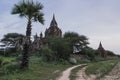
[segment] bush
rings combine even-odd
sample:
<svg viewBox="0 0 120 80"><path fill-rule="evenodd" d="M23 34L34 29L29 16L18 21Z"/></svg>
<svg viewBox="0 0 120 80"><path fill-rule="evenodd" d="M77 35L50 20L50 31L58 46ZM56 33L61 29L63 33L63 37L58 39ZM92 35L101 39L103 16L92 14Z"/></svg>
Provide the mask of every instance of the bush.
<svg viewBox="0 0 120 80"><path fill-rule="evenodd" d="M3 60L2 56L1 58L0 56L0 66L2 66Z"/></svg>
<svg viewBox="0 0 120 80"><path fill-rule="evenodd" d="M95 59L95 50L91 48L88 47L83 49L82 48L82 52L81 50L82 54L85 54L87 59L91 60L92 61L96 60Z"/></svg>
<svg viewBox="0 0 120 80"><path fill-rule="evenodd" d="M102 57L99 56L95 57L95 61L101 61L106 60Z"/></svg>
<svg viewBox="0 0 120 80"><path fill-rule="evenodd" d="M110 71L111 71L113 67L117 64L119 60L109 60L107 61L102 61L88 64L88 66L85 71L85 72L88 76L92 74L96 75L97 79L95 80L100 80L98 79L102 77Z"/></svg>
<svg viewBox="0 0 120 80"><path fill-rule="evenodd" d="M43 61L48 61L46 62L51 61L55 60L55 59L54 55L55 56L52 50L47 47L42 47L40 51L40 53L42 57Z"/></svg>
<svg viewBox="0 0 120 80"><path fill-rule="evenodd" d="M106 53L110 56L116 56L114 52L107 50Z"/></svg>
<svg viewBox="0 0 120 80"><path fill-rule="evenodd" d="M67 60L69 59L70 55L70 50L71 52L70 47L68 41L62 38L56 37L57 38L52 38L48 41L50 41L49 46L49 47L53 52L54 50L54 53L57 61L58 60L59 62L60 59Z"/></svg>
<svg viewBox="0 0 120 80"><path fill-rule="evenodd" d="M74 58L70 58L69 61L71 64L77 64L77 60Z"/></svg>
<svg viewBox="0 0 120 80"><path fill-rule="evenodd" d="M5 61L2 62L2 66L3 66L10 63L10 61L3 60Z"/></svg>
<svg viewBox="0 0 120 80"><path fill-rule="evenodd" d="M5 74L14 73L18 71L19 69L19 64L16 62L12 62L10 63L9 63L3 66L2 69L3 70Z"/></svg>
<svg viewBox="0 0 120 80"><path fill-rule="evenodd" d="M77 60L79 64L80 63L87 63L91 62L91 61L85 58L79 60Z"/></svg>
<svg viewBox="0 0 120 80"><path fill-rule="evenodd" d="M0 51L0 55L3 56L5 55L5 52L4 51Z"/></svg>
<svg viewBox="0 0 120 80"><path fill-rule="evenodd" d="M16 48L8 48L10 49L6 49L5 51L0 51L0 55L8 57L6 56L17 56L19 51L17 53Z"/></svg>

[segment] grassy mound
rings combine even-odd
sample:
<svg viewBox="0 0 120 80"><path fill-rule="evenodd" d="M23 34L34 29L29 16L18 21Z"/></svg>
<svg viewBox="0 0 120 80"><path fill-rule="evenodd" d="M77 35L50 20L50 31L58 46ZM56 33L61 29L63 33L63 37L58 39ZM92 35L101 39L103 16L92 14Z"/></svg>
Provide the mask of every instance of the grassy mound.
<svg viewBox="0 0 120 80"><path fill-rule="evenodd" d="M19 66L14 66L13 63L15 62L12 62L4 66L0 67L0 72L3 72L3 67L4 69L5 74L4 72L4 74L0 75L0 80L53 80L64 70L68 67L73 66L69 64L67 64L67 65L55 63L56 62L52 63L48 63L46 61L46 63L41 61L40 58L36 57L32 57L31 59L30 57L30 66L28 70L24 71L16 70L17 69L13 67L17 67ZM10 71L11 71L12 69L12 72L7 72Z"/></svg>
<svg viewBox="0 0 120 80"><path fill-rule="evenodd" d="M107 60L109 61L104 61L92 63L89 64L85 71L88 76L91 74L93 74L97 76L97 78L98 78L102 77L110 71L111 71L113 67L117 64L119 60Z"/></svg>

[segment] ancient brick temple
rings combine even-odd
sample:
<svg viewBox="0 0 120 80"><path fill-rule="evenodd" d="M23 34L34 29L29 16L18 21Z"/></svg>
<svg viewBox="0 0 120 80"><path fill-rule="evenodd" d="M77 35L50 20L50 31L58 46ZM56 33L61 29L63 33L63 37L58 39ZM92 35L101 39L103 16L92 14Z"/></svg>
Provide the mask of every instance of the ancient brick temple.
<svg viewBox="0 0 120 80"><path fill-rule="evenodd" d="M45 37L49 37L49 36L53 37L57 36L61 37L62 36L62 32L61 29L59 29L58 25L55 19L55 16L53 14L53 18L50 24L50 26L47 30L46 28L45 35Z"/></svg>
<svg viewBox="0 0 120 80"><path fill-rule="evenodd" d="M53 14L53 18L50 24L50 26L47 30L46 28L45 35L45 36L44 38L42 33L41 32L39 36L36 34L34 37L33 45L33 49L39 49L43 46L47 46L48 44L47 36L48 37L61 37L62 36L62 32L61 29L59 29L58 25L55 19L55 17Z"/></svg>
<svg viewBox="0 0 120 80"><path fill-rule="evenodd" d="M107 57L107 53L103 47L101 41L98 48L98 52L99 51L101 56L105 58Z"/></svg>

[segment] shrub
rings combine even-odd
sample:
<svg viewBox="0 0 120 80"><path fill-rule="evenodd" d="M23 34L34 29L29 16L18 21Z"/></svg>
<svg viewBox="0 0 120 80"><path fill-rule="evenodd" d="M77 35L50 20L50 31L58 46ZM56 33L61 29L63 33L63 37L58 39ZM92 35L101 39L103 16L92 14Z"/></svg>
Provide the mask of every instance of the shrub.
<svg viewBox="0 0 120 80"><path fill-rule="evenodd" d="M55 56L52 50L47 47L42 47L40 51L40 53L42 57L43 61L48 61L46 62L51 61L55 60L55 59L54 55Z"/></svg>
<svg viewBox="0 0 120 80"><path fill-rule="evenodd" d="M102 57L99 56L95 57L95 61L101 61L106 60Z"/></svg>
<svg viewBox="0 0 120 80"><path fill-rule="evenodd" d="M109 56L116 56L114 52L108 50L106 51Z"/></svg>
<svg viewBox="0 0 120 80"><path fill-rule="evenodd" d="M5 74L14 73L18 71L19 69L19 64L16 62L13 62L9 63L3 66L2 68Z"/></svg>
<svg viewBox="0 0 120 80"><path fill-rule="evenodd" d="M0 51L0 55L8 57L7 56L9 57L10 56L18 56L19 51L16 51L16 48L10 48L8 49L4 50L6 51Z"/></svg>
<svg viewBox="0 0 120 80"><path fill-rule="evenodd" d="M89 47L85 48L81 51L81 52L86 55L86 58L92 61L96 60L95 59L95 50Z"/></svg>
<svg viewBox="0 0 120 80"><path fill-rule="evenodd" d="M49 47L53 52L54 50L54 53L57 61L58 60L59 62L60 59L67 60L69 59L70 55L70 50L71 52L70 47L68 41L62 38L57 37L55 38L51 38L50 40Z"/></svg>
<svg viewBox="0 0 120 80"><path fill-rule="evenodd" d="M117 64L119 60L107 60L109 61L104 61L96 62L88 64L88 66L85 71L86 74L89 75L93 74L96 75L97 79L95 80L100 80L98 79L102 77L110 71L111 71L113 67Z"/></svg>
<svg viewBox="0 0 120 80"><path fill-rule="evenodd" d="M10 61L3 60L5 61L2 62L2 66L3 66L10 63Z"/></svg>
<svg viewBox="0 0 120 80"><path fill-rule="evenodd" d="M2 56L1 58L0 56L0 66L2 66L3 60Z"/></svg>
<svg viewBox="0 0 120 80"><path fill-rule="evenodd" d="M86 58L82 58L84 59L77 60L79 64L80 63L87 63L92 62Z"/></svg>
<svg viewBox="0 0 120 80"><path fill-rule="evenodd" d="M77 60L74 58L70 58L69 61L71 64L77 64Z"/></svg>

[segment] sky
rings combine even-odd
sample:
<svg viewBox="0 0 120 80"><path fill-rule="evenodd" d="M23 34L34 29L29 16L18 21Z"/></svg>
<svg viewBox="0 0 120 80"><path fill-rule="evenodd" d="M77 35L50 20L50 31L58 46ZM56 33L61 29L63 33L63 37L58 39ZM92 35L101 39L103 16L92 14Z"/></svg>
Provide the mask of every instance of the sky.
<svg viewBox="0 0 120 80"><path fill-rule="evenodd" d="M50 25L51 19L52 21L53 14L55 14L55 17L59 27L62 30L63 34L66 32L70 31L79 33L80 35L84 35L88 37L89 39L90 44L89 46L95 49L97 49L100 42L101 41L103 46L106 50L110 50L117 54L120 54L120 0L32 0L36 2L37 1L41 2L44 6L43 10L42 11L45 15L44 14L45 23L46 24L42 25L39 23L35 23L35 21L32 25L32 36L36 34L36 33L40 34L41 32L45 33L44 32ZM27 21L25 18L21 18L17 15L12 15L11 12L14 6L14 4L18 4L19 1L22 1L20 0L0 0L0 39L6 34L15 32L25 34Z"/></svg>

